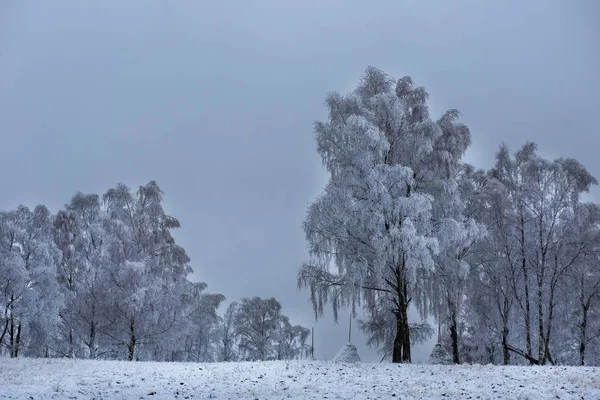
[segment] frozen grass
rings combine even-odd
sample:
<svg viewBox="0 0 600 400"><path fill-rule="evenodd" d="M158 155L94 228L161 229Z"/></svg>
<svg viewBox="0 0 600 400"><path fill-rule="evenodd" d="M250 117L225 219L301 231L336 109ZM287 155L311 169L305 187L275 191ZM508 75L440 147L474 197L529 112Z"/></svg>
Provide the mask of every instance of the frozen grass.
<svg viewBox="0 0 600 400"><path fill-rule="evenodd" d="M385 398L414 399L600 399L600 367L539 367L449 366L372 364L342 364L314 361L197 364L191 363L173 363L30 359L16 359L0 358L0 399L7 399L281 399L330 399L334 398L377 399Z"/></svg>

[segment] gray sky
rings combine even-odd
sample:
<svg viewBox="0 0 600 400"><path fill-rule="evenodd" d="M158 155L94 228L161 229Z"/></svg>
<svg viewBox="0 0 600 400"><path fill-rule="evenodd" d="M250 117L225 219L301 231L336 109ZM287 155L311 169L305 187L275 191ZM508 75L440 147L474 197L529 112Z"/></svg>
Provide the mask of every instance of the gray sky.
<svg viewBox="0 0 600 400"><path fill-rule="evenodd" d="M312 133L313 120L325 118L324 97L329 90L350 91L367 65L373 65L398 78L407 74L429 91L434 116L449 108L458 108L471 129L474 142L467 159L478 167L490 167L497 146L504 141L514 150L526 140L537 141L542 155L577 157L596 177L600 177L598 117L600 85L600 3L592 1L436 1L119 1L88 2L55 0L46 2L0 1L0 209L44 203L55 212L78 191L101 194L120 181L134 187L153 179L165 190L166 209L183 223L175 237L193 259L194 278L207 282L211 291L224 293L231 301L246 296L277 297L294 323L314 325L307 292L296 291L296 269L308 257L301 225L306 209L326 182ZM347 320L335 327L330 313L316 325L316 357L331 359L345 340ZM357 333L353 334L363 359L374 360ZM428 347L414 350L416 361L428 357Z"/></svg>

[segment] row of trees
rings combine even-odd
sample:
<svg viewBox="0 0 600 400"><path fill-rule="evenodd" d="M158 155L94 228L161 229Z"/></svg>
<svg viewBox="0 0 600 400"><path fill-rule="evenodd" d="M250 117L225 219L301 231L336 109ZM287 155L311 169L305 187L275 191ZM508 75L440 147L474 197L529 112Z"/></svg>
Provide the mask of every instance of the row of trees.
<svg viewBox="0 0 600 400"><path fill-rule="evenodd" d="M460 329L466 358L475 358L509 364L513 352L533 363L599 364L600 359L600 206L596 203L581 201L581 195L597 182L576 160L568 159L547 160L537 155L535 144L527 143L511 157L506 147L502 146L496 156L496 164L488 173L468 171L475 193L471 200L470 211L486 228L486 235L473 246L472 253L468 258L471 270L469 275L459 277L452 291L457 304L456 321L460 321ZM459 322L451 322L451 326L459 326ZM456 353L454 362L461 361ZM459 345L453 340L453 349ZM468 302L463 300L468 293Z"/></svg>
<svg viewBox="0 0 600 400"><path fill-rule="evenodd" d="M369 66L354 92L343 96L335 92L327 96L328 121L315 123L317 150L330 177L323 194L310 206L304 225L311 259L299 269L298 285L309 289L316 317L322 314L325 303L331 303L336 319L338 309L349 306L354 314L360 305L367 316L360 325L370 342L394 362L411 362L411 342L424 339L434 333L426 322L431 315L443 329L441 341L457 364L462 361L488 363L562 363L575 364L600 363L600 206L582 201L581 195L598 182L574 159L547 160L537 154L535 144L527 143L512 157L505 145L497 152L495 166L489 171L477 170L461 160L471 141L469 129L459 121L456 109L445 112L437 121L430 118L425 88L415 86L409 76L395 81L378 69ZM423 321L409 322L409 307L418 309Z"/></svg>
<svg viewBox="0 0 600 400"><path fill-rule="evenodd" d="M225 298L222 294L206 294L206 284L188 280L191 269L186 251L175 243L170 231L179 227L179 221L163 212L162 191L154 181L134 191L121 184L107 191L103 196L76 194L65 208L53 216L45 206L37 206L33 211L23 206L13 211L0 213L0 354L54 357L114 358L120 359L213 361L219 358L220 333L225 322L216 313ZM281 305L272 299L278 307L277 319L287 330L288 319L280 314ZM281 357L291 357L295 350L282 350ZM239 353L252 358L254 353ZM271 347L265 356L272 357ZM242 332L241 324L236 330Z"/></svg>

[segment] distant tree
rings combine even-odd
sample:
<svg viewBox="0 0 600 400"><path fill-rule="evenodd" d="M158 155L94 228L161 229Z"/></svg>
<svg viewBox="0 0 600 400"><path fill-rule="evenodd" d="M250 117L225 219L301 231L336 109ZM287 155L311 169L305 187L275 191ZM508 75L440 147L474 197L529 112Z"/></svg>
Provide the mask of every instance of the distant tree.
<svg viewBox="0 0 600 400"><path fill-rule="evenodd" d="M247 298L242 299L234 319L235 332L239 339L239 348L242 354L243 359L248 360L266 360L275 358L274 342L281 317L281 304L274 298L264 299L257 297L249 299Z"/></svg>
<svg viewBox="0 0 600 400"><path fill-rule="evenodd" d="M238 302L231 302L229 305L219 323L218 334L218 338L219 342L218 346L219 350L218 357L218 361L236 361L237 359L236 345L237 339L235 329L235 318L238 308Z"/></svg>
<svg viewBox="0 0 600 400"><path fill-rule="evenodd" d="M61 294L57 280L56 268L59 258L59 253L52 241L52 216L49 210L43 205L38 205L31 212L25 207L19 207L20 220L24 228L24 235L21 241L22 248L21 253L25 263L25 267L29 274L28 288L32 293L27 327L30 333L24 337L28 340L22 342L26 345L24 355L38 357L48 355L50 347L53 343L52 338L56 336L58 325L57 315L65 300Z"/></svg>
<svg viewBox="0 0 600 400"><path fill-rule="evenodd" d="M6 346L11 357L18 356L22 324L22 319L27 311L27 304L30 293L28 289L29 276L25 267L25 263L21 255L21 245L18 238L23 236L21 227L17 224L15 212L0 214L0 283L2 290L2 305L3 317L2 330L0 334L0 345Z"/></svg>
<svg viewBox="0 0 600 400"><path fill-rule="evenodd" d="M173 328L180 314L179 305L187 274L191 271L188 257L184 249L176 245L170 231L180 226L176 219L165 214L162 205L162 192L155 182L151 182L132 193L128 187L121 184L107 191L103 198L109 218L106 224L109 257L108 282L111 287L112 300L108 314L110 325L103 333L127 348L127 359L131 360L135 359L135 351L141 345L160 340Z"/></svg>
<svg viewBox="0 0 600 400"><path fill-rule="evenodd" d="M175 329L171 330L166 340L161 341L161 347L171 348L183 355L178 358L183 361L210 362L219 360L219 317L216 312L220 305L225 299L224 295L205 293L207 287L206 283L201 282L193 283L184 283L180 316L175 323Z"/></svg>
<svg viewBox="0 0 600 400"><path fill-rule="evenodd" d="M299 325L293 326L289 323L289 318L285 316L281 316L276 334L276 360L293 359L305 354L308 346L306 342L310 334L310 330Z"/></svg>
<svg viewBox="0 0 600 400"><path fill-rule="evenodd" d="M51 231L51 218L46 206L37 206L32 212L28 207L21 206L15 211L0 214L0 284L2 288L0 303L3 312L2 325L0 329L0 346L4 344L8 349L11 357L18 357L24 348L28 355L42 356L47 352L51 337L56 333L58 310L63 300L59 292L56 277L57 252L50 239Z"/></svg>
<svg viewBox="0 0 600 400"><path fill-rule="evenodd" d="M225 361L232 360L237 353L238 358L245 360L277 360L297 358L308 350L308 346L306 342L310 332L307 328L291 325L289 318L281 313L281 305L275 298L263 299L259 297L241 299L241 303L232 303L226 311L220 327L220 345L221 359ZM237 343L238 351L234 351L234 343Z"/></svg>
<svg viewBox="0 0 600 400"><path fill-rule="evenodd" d="M54 219L54 241L61 254L58 270L58 278L62 286L64 295L67 300L60 314L62 324L62 345L67 344L67 348L59 351L69 356L76 354L75 349L79 347L77 340L81 341L89 358L94 359L100 349L99 332L106 327L107 321L101 311L107 306L107 286L106 263L108 262L105 251L107 242L103 225L106 221L106 215L101 208L99 195L77 193L66 207L58 212ZM58 343L57 350L62 347Z"/></svg>

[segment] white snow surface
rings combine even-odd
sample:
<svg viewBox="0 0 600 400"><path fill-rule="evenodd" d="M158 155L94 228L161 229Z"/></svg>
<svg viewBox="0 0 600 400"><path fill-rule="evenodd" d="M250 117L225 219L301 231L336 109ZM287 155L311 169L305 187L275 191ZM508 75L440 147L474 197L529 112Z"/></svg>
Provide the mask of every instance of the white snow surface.
<svg viewBox="0 0 600 400"><path fill-rule="evenodd" d="M334 358L332 362L343 363L353 363L362 362L358 354L357 348L351 343L346 343L340 350Z"/></svg>
<svg viewBox="0 0 600 400"><path fill-rule="evenodd" d="M18 359L0 358L0 399L9 399L264 399L438 399L600 399L600 367L509 367L470 365L449 366L439 365L355 364L343 364L316 361L215 363L211 364L72 360L60 359Z"/></svg>

